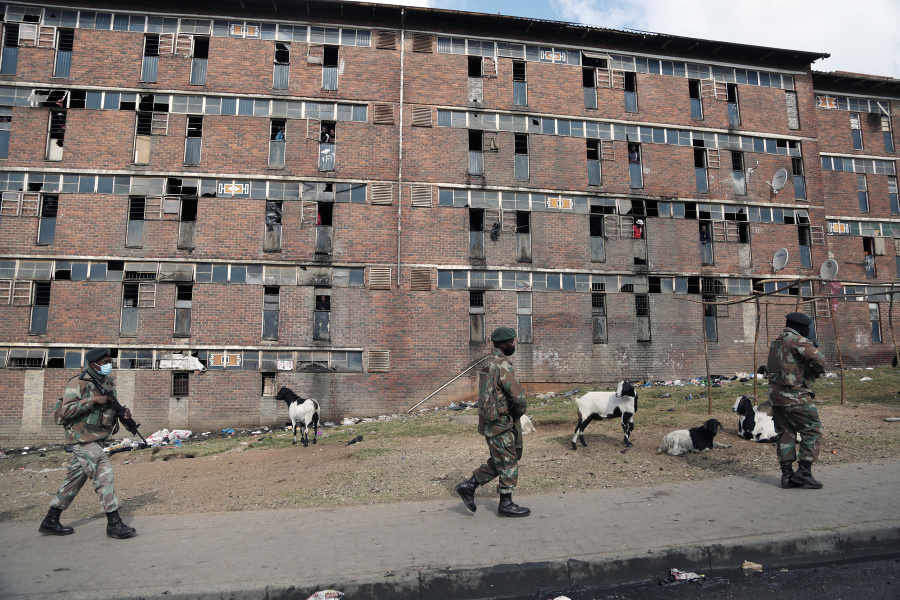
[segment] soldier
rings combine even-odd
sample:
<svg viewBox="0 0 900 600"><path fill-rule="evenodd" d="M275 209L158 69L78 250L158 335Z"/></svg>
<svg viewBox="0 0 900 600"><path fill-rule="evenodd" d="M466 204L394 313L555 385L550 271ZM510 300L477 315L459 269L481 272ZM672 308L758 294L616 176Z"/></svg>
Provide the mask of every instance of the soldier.
<svg viewBox="0 0 900 600"><path fill-rule="evenodd" d="M50 505L49 511L38 529L41 533L53 535L70 535L75 529L60 524L60 515L72 502L89 477L99 495L102 511L108 516L107 536L122 539L135 536L136 530L124 524L118 513L119 504L113 490L113 469L100 441L118 431L118 420L114 410L107 406L108 397L100 394L88 373L83 372L81 378L70 380L63 397L57 405L56 414L57 423L65 426L66 443L71 445L73 456L64 482ZM111 351L107 348L96 348L86 354L86 367L105 389L116 390L114 381L109 375L111 371ZM130 410L125 408L126 418L130 418Z"/></svg>
<svg viewBox="0 0 900 600"><path fill-rule="evenodd" d="M499 327L490 335L495 348L482 371L478 401L479 421L478 432L486 437L490 457L487 462L474 471L470 479L456 486L456 490L469 510L475 512L474 494L477 487L486 483L499 476L497 489L501 497L498 508L498 516L523 517L530 515L530 509L516 505L511 498L518 476L518 459L521 455L517 424L526 411L525 393L515 374L515 370L508 357L515 352L516 331L508 327Z"/></svg>
<svg viewBox="0 0 900 600"><path fill-rule="evenodd" d="M794 312L787 315L785 328L779 337L771 343L767 366L770 385L769 398L773 406L773 416L776 433L777 452L782 472L781 483L782 488L804 487L818 490L824 486L811 475L811 463L817 460L822 429L817 409L814 403L815 393L813 389L814 380L825 372L824 358L817 348L817 343L809 338L811 319L803 313ZM799 467L797 472L793 471L793 461L797 459L796 434L800 434Z"/></svg>

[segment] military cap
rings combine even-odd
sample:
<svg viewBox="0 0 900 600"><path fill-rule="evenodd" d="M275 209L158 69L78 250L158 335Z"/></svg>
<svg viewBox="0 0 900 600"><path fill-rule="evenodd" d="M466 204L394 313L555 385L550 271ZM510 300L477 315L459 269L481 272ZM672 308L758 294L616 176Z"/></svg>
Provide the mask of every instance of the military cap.
<svg viewBox="0 0 900 600"><path fill-rule="evenodd" d="M111 350L108 348L96 348L87 352L85 356L88 362L97 362L111 355Z"/></svg>
<svg viewBox="0 0 900 600"><path fill-rule="evenodd" d="M500 342L510 340L515 338L516 334L515 330L509 327L497 327L491 335L491 342Z"/></svg>
<svg viewBox="0 0 900 600"><path fill-rule="evenodd" d="M800 325L809 326L812 324L812 319L804 313L797 312L793 312L786 315L786 320Z"/></svg>

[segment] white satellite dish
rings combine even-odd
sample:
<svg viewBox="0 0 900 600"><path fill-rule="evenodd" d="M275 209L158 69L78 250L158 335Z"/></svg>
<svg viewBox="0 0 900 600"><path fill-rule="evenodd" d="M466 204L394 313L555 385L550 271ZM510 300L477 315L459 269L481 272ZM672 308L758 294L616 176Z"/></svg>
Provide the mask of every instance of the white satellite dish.
<svg viewBox="0 0 900 600"><path fill-rule="evenodd" d="M833 280L838 272L838 263L833 259L826 259L822 264L820 268L820 278L827 280Z"/></svg>
<svg viewBox="0 0 900 600"><path fill-rule="evenodd" d="M782 270L786 265L788 261L789 256L787 248L780 248L775 254L771 263L773 267L776 272Z"/></svg>
<svg viewBox="0 0 900 600"><path fill-rule="evenodd" d="M779 169L776 173L772 180L771 185L774 193L776 194L785 186L788 177L788 173L786 169Z"/></svg>

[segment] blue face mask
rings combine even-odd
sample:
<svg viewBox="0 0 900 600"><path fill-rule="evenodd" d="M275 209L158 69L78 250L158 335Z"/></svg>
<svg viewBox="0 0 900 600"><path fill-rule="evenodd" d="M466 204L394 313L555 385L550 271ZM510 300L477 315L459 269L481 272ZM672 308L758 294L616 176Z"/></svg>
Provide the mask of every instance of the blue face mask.
<svg viewBox="0 0 900 600"><path fill-rule="evenodd" d="M100 365L99 372L100 374L105 376L110 374L112 370L112 366L111 363L108 363L101 366Z"/></svg>

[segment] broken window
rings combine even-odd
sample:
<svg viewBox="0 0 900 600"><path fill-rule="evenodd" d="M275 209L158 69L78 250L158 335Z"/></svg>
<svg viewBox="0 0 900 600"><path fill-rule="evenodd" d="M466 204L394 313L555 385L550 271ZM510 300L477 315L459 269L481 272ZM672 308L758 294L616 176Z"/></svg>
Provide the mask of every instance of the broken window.
<svg viewBox="0 0 900 600"><path fill-rule="evenodd" d="M141 196L133 196L129 198L129 212L125 245L128 247L142 247L146 202L146 198Z"/></svg>
<svg viewBox="0 0 900 600"><path fill-rule="evenodd" d="M198 206L198 199L195 197L186 197L181 199L179 210L179 230L177 244L177 248L182 249L193 249L195 245L196 226Z"/></svg>
<svg viewBox="0 0 900 600"><path fill-rule="evenodd" d="M529 178L529 161L528 134L514 134L514 157L515 163L514 167L515 181L527 181Z"/></svg>
<svg viewBox="0 0 900 600"><path fill-rule="evenodd" d="M795 157L791 159L792 165L792 176L794 185L795 199L806 199L806 192L804 170L802 158Z"/></svg>
<svg viewBox="0 0 900 600"><path fill-rule="evenodd" d="M483 163L483 158L484 136L482 131L478 130L468 130L468 136L469 140L468 144L469 152L469 159L468 172L470 175L483 176L484 172Z"/></svg>
<svg viewBox="0 0 900 600"><path fill-rule="evenodd" d="M883 115L880 117L883 136L885 151L890 153L894 153L894 144L892 136L891 116Z"/></svg>
<svg viewBox="0 0 900 600"><path fill-rule="evenodd" d="M734 189L735 195L747 195L745 173L744 152L732 151L731 154L732 170Z"/></svg>
<svg viewBox="0 0 900 600"><path fill-rule="evenodd" d="M533 319L532 292L517 292L517 338L519 343L533 343L533 333L532 329Z"/></svg>
<svg viewBox="0 0 900 600"><path fill-rule="evenodd" d="M49 161L63 161L63 148L66 129L66 111L62 110L50 110L48 129L48 134L45 159Z"/></svg>
<svg viewBox="0 0 900 600"><path fill-rule="evenodd" d="M798 226L798 242L800 250L800 262L802 268L812 268L811 255L811 226L807 223L800 223Z"/></svg>
<svg viewBox="0 0 900 600"><path fill-rule="evenodd" d="M877 278L876 261L875 255L877 254L876 249L876 238L870 237L862 237L864 254L862 266L865 272L865 276L872 279ZM881 241L881 245L883 249L883 239L879 238Z"/></svg>
<svg viewBox="0 0 900 600"><path fill-rule="evenodd" d="M47 334L47 328L51 286L51 282L47 281L35 281L33 284L33 296L29 334Z"/></svg>
<svg viewBox="0 0 900 600"><path fill-rule="evenodd" d="M56 221L58 206L58 195L41 195L40 219L37 242L38 245L47 245L52 244L55 240L55 235Z"/></svg>
<svg viewBox="0 0 900 600"><path fill-rule="evenodd" d="M291 52L291 43L277 42L275 44L274 62L273 89L287 90L289 86L290 54Z"/></svg>
<svg viewBox="0 0 900 600"><path fill-rule="evenodd" d="M178 284L176 287L175 310L174 333L174 337L190 337L191 333L192 290L194 285L188 284Z"/></svg>
<svg viewBox="0 0 900 600"><path fill-rule="evenodd" d="M339 46L332 46L326 45L324 48L323 63L322 90L331 91L336 91L338 87L339 55Z"/></svg>
<svg viewBox="0 0 900 600"><path fill-rule="evenodd" d="M512 65L513 95L513 104L517 106L527 106L527 100L526 61L513 60Z"/></svg>
<svg viewBox="0 0 900 600"><path fill-rule="evenodd" d="M597 76L595 67L584 67L582 75L583 81L584 102L585 108L592 109L597 109L597 104L596 81Z"/></svg>
<svg viewBox="0 0 900 600"><path fill-rule="evenodd" d="M281 251L282 216L283 201L267 200L265 206L264 240L263 251L270 252Z"/></svg>
<svg viewBox="0 0 900 600"><path fill-rule="evenodd" d="M321 121L321 127L319 135L320 144L319 145L319 165L318 170L327 172L335 170L336 133L336 122L332 121Z"/></svg>
<svg viewBox="0 0 900 600"><path fill-rule="evenodd" d="M703 294L702 298L704 302L703 306L704 314L704 326L705 336L707 341L717 341L718 337L717 326L717 305L713 304L717 300L717 296L712 294Z"/></svg>
<svg viewBox="0 0 900 600"><path fill-rule="evenodd" d="M123 283L123 299L120 326L120 335L131 336L137 335L140 283Z"/></svg>
<svg viewBox="0 0 900 600"><path fill-rule="evenodd" d="M14 23L3 23L3 40L2 55L0 55L0 74L9 75L15 75L17 68L17 63L20 29L18 24Z"/></svg>
<svg viewBox="0 0 900 600"><path fill-rule="evenodd" d="M726 94L729 128L737 128L741 123L739 110L737 84L733 83L726 83Z"/></svg>
<svg viewBox="0 0 900 600"><path fill-rule="evenodd" d="M483 343L485 339L484 323L485 317L485 303L484 292L479 290L471 290L469 294L470 335L470 343Z"/></svg>
<svg viewBox="0 0 900 600"><path fill-rule="evenodd" d="M879 307L878 303L868 303L869 313L869 318L871 326L872 343L882 343L882 339L880 323Z"/></svg>
<svg viewBox="0 0 900 600"><path fill-rule="evenodd" d="M261 396L268 397L274 397L276 394L276 372L263 372L261 375Z"/></svg>
<svg viewBox="0 0 900 600"><path fill-rule="evenodd" d="M272 119L270 127L270 137L268 167L274 169L283 169L285 165L286 120L287 119Z"/></svg>
<svg viewBox="0 0 900 600"><path fill-rule="evenodd" d="M592 330L592 339L593 343L607 343L607 321L605 295L604 293L591 293L591 300Z"/></svg>
<svg viewBox="0 0 900 600"><path fill-rule="evenodd" d="M330 322L331 300L331 290L327 288L318 288L314 289L315 301L313 340L322 341L330 341Z"/></svg>
<svg viewBox="0 0 900 600"><path fill-rule="evenodd" d="M210 38L205 36L193 36L192 49L191 59L192 57L190 80L191 85L206 85L208 61Z"/></svg>
<svg viewBox="0 0 900 600"><path fill-rule="evenodd" d="M187 122L185 144L184 164L188 166L193 165L195 166L200 164L202 146L203 124L203 116L187 116Z"/></svg>
<svg viewBox="0 0 900 600"><path fill-rule="evenodd" d="M601 156L600 145L600 140L594 140L588 139L586 142L588 174L588 185L601 185L601 169L600 160Z"/></svg>
<svg viewBox="0 0 900 600"><path fill-rule="evenodd" d="M591 210L592 214L589 215L589 232L591 244L591 262L605 262L604 215L600 213L603 207L597 206L591 206Z"/></svg>
<svg viewBox="0 0 900 600"><path fill-rule="evenodd" d="M867 181L866 174L862 173L856 173L859 208L861 213L869 213L869 201L867 187Z"/></svg>
<svg viewBox="0 0 900 600"><path fill-rule="evenodd" d="M853 149L859 150L863 150L863 144L861 128L860 113L850 113L850 122L852 138Z"/></svg>
<svg viewBox="0 0 900 600"><path fill-rule="evenodd" d="M62 28L58 28L56 36L56 53L54 69L54 77L63 78L68 78L70 74L74 37L74 29Z"/></svg>
<svg viewBox="0 0 900 600"><path fill-rule="evenodd" d="M688 79L691 114L691 118L695 120L703 120L703 111L701 89L701 81L698 79Z"/></svg>
<svg viewBox="0 0 900 600"><path fill-rule="evenodd" d="M272 286L264 286L264 292L263 315L263 324L262 339L269 340L278 340L279 314L279 288Z"/></svg>
<svg viewBox="0 0 900 600"><path fill-rule="evenodd" d="M630 181L630 187L634 189L643 188L642 167L642 157L641 144L632 142L628 142L628 157Z"/></svg>
<svg viewBox="0 0 900 600"><path fill-rule="evenodd" d="M316 222L316 254L331 254L333 251L333 220L334 204L331 202L320 201L317 205Z"/></svg>
<svg viewBox="0 0 900 600"><path fill-rule="evenodd" d="M624 86L625 112L629 112L634 113L638 112L638 107L636 83L636 72L624 72Z"/></svg>
<svg viewBox="0 0 900 600"><path fill-rule="evenodd" d="M711 228L713 224L709 221L701 221L699 225L699 238L701 254L701 265L714 265L714 248Z"/></svg>
<svg viewBox="0 0 900 600"><path fill-rule="evenodd" d="M639 342L651 342L650 319L649 294L635 294L634 298L635 306L636 328L636 340Z"/></svg>
<svg viewBox="0 0 900 600"><path fill-rule="evenodd" d="M708 164L707 159L707 152L706 148L700 147L694 147L694 161L696 184L696 188L697 192L705 193L709 191L708 182L708 175L707 168Z"/></svg>
<svg viewBox="0 0 900 600"><path fill-rule="evenodd" d="M469 230L470 234L469 253L469 258L481 260L485 259L484 229L485 213L484 209L476 208L469 208Z"/></svg>
<svg viewBox="0 0 900 600"><path fill-rule="evenodd" d="M159 34L146 34L144 38L144 46L140 82L145 83L155 83L157 80L157 73L159 56L160 40Z"/></svg>
<svg viewBox="0 0 900 600"><path fill-rule="evenodd" d="M531 214L529 211L516 211L516 260L519 262L532 262L532 250L530 226Z"/></svg>
<svg viewBox="0 0 900 600"><path fill-rule="evenodd" d="M189 394L189 373L185 372L174 372L172 375L172 396L177 397L187 397Z"/></svg>

